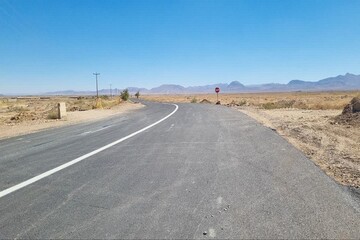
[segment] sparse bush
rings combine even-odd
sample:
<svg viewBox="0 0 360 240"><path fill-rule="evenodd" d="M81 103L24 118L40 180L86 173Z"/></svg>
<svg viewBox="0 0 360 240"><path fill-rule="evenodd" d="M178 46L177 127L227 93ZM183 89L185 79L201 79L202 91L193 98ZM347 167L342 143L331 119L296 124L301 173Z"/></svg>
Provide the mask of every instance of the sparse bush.
<svg viewBox="0 0 360 240"><path fill-rule="evenodd" d="M139 91L136 92L138 93L135 93L136 98L138 99L140 95Z"/></svg>
<svg viewBox="0 0 360 240"><path fill-rule="evenodd" d="M110 99L109 98L109 96L107 95L101 95L100 98L106 100Z"/></svg>
<svg viewBox="0 0 360 240"><path fill-rule="evenodd" d="M288 108L292 108L295 103L295 100L291 100L289 101L285 100L281 100L277 102L269 102L261 105L265 109L273 109Z"/></svg>
<svg viewBox="0 0 360 240"><path fill-rule="evenodd" d="M275 104L276 103L271 102L267 102L269 103L262 104L262 108L267 109L276 109L277 108Z"/></svg>
<svg viewBox="0 0 360 240"><path fill-rule="evenodd" d="M123 101L127 101L129 98L129 94L128 89L125 89L121 92L120 97Z"/></svg>
<svg viewBox="0 0 360 240"><path fill-rule="evenodd" d="M102 99L101 98L97 98L94 107L93 105L93 109L99 109L103 108L102 103Z"/></svg>
<svg viewBox="0 0 360 240"><path fill-rule="evenodd" d="M80 105L84 104L84 101L82 100L76 100L78 101L74 101L73 104L76 105ZM69 103L68 102L68 104L69 104Z"/></svg>
<svg viewBox="0 0 360 240"><path fill-rule="evenodd" d="M191 103L197 103L197 99L194 97L193 99L192 97Z"/></svg>
<svg viewBox="0 0 360 240"><path fill-rule="evenodd" d="M118 104L119 104L119 101L117 100L112 100L110 101L103 101L102 103L102 107L108 109L112 108L113 107Z"/></svg>
<svg viewBox="0 0 360 240"><path fill-rule="evenodd" d="M309 109L309 107L305 102L301 101L296 101L293 106L294 108L301 109Z"/></svg>
<svg viewBox="0 0 360 240"><path fill-rule="evenodd" d="M317 103L311 106L312 111L313 110L327 110L342 109L344 108L346 104L339 104L335 103L337 104L323 103Z"/></svg>
<svg viewBox="0 0 360 240"><path fill-rule="evenodd" d="M243 106L247 104L247 101L246 100L242 100L239 102L239 106Z"/></svg>

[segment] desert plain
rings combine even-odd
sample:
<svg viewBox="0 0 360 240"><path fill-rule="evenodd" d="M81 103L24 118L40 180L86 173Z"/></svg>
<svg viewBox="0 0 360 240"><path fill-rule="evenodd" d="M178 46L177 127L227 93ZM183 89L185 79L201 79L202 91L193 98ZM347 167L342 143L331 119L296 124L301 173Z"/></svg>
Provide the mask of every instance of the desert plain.
<svg viewBox="0 0 360 240"><path fill-rule="evenodd" d="M342 115L343 108L355 97L360 97L360 91L348 91L346 92L302 92L280 93L253 93L219 94L220 107L230 107L247 115L276 132L301 151L328 175L341 184L358 188L360 187L360 113ZM0 98L0 138L13 137L46 129L56 127L88 121L94 121L144 107L141 103L129 101L121 101L118 96L111 97L101 96L101 106L97 105L96 98L91 96L58 96L52 97L36 96L34 97L6 97ZM141 99L150 101L197 104L214 104L218 101L216 94L181 94L177 95L141 95ZM57 102L65 102L67 107L67 117L63 119L55 119Z"/></svg>

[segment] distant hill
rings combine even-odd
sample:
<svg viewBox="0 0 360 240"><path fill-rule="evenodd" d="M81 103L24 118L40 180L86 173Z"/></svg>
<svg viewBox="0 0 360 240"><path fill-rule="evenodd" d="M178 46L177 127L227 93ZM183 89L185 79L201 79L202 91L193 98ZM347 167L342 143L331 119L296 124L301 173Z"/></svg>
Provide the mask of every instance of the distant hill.
<svg viewBox="0 0 360 240"><path fill-rule="evenodd" d="M69 90L65 90L63 91L48 92L41 94L44 95L54 96L59 95L63 95L67 96L80 95L86 96L87 95L96 95L96 91L79 91ZM110 95L110 89L102 89L98 91L99 95ZM117 95L122 90L115 88L116 89L112 89L111 91L113 95Z"/></svg>
<svg viewBox="0 0 360 240"><path fill-rule="evenodd" d="M184 93L186 92L186 88L180 85L169 84L165 84L158 87L154 88L151 89L150 92L155 93L164 93L168 94L175 93Z"/></svg>
<svg viewBox="0 0 360 240"><path fill-rule="evenodd" d="M347 74L334 77L331 77L314 82L298 80L294 80L290 81L287 85L288 89L293 90L351 90L360 89L360 75L356 75L348 73Z"/></svg>
<svg viewBox="0 0 360 240"><path fill-rule="evenodd" d="M235 81L231 82L227 87L226 90L230 92L234 92L233 91L235 92L243 90L246 88L244 85L237 81Z"/></svg>
<svg viewBox="0 0 360 240"><path fill-rule="evenodd" d="M234 81L228 84L226 83L222 83L200 86L195 86L185 87L180 85L170 84L165 84L151 89L132 87L128 88L129 92L133 94L139 91L144 94L174 94L197 93L213 93L216 86L222 90L220 91L225 93L248 92L274 92L297 91L318 91L360 90L360 75L356 75L349 73L343 75L339 75L335 77L331 77L316 81L291 80L286 84L272 83L257 85L250 85L246 86L238 81ZM44 95L95 95L96 91L75 91L69 90L67 91L62 91L47 93ZM109 95L110 91L109 89L103 89L99 91L99 95ZM113 94L119 93L121 89L113 89Z"/></svg>

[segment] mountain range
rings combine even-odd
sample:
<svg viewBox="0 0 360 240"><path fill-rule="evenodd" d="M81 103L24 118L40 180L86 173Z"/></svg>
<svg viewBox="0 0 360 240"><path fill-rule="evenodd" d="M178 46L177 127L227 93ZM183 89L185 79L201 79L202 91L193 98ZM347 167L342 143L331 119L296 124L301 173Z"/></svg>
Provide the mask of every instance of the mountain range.
<svg viewBox="0 0 360 240"><path fill-rule="evenodd" d="M351 74L350 72L345 74L316 81L291 80L286 84L272 83L256 85L244 85L238 81L234 81L228 84L226 83L222 83L200 86L194 86L186 87L174 84L165 84L151 89L132 87L127 88L131 94L138 91L144 94L175 94L198 93L213 93L216 86L222 90L220 91L225 93L272 92L302 91L325 91L356 90L360 90L360 75ZM45 95L93 95L97 93L94 91L75 91L70 90L66 91L62 91L45 93ZM108 89L99 90L99 94L104 95L104 94L108 95L111 91ZM117 89L113 89L111 93L116 94L122 90Z"/></svg>
<svg viewBox="0 0 360 240"><path fill-rule="evenodd" d="M313 81L291 80L286 84L272 83L256 85L244 85L238 81L234 81L228 84L226 83L221 83L209 85L184 87L180 85L168 84L162 85L158 87L150 89L138 88L133 88L135 87L128 88L130 92L135 92L139 91L145 93L149 93L153 94L160 93L164 94L189 93L210 93L214 92L215 87L219 87L222 92L230 93L245 92L274 92L281 91L279 92L292 91L324 91L347 90L360 90L360 75L356 75L348 73L347 74L334 77L331 77L317 81Z"/></svg>

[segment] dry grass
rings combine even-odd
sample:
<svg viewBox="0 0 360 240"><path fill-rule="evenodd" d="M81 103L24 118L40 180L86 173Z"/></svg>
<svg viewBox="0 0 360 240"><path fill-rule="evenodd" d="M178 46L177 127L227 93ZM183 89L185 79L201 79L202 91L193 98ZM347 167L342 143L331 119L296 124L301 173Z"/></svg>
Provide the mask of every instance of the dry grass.
<svg viewBox="0 0 360 240"><path fill-rule="evenodd" d="M55 97L17 98L0 98L0 124L11 124L15 121L20 122L18 121L27 120L25 117L32 116L31 119L35 120L42 119L57 119L56 108L58 102L66 102L66 107L68 112L87 111L92 109L101 108L110 109L120 104L120 99L117 97L110 98L106 96L101 96L100 101L96 101L96 98L91 96L82 97ZM20 113L29 113L27 114L18 114Z"/></svg>
<svg viewBox="0 0 360 240"><path fill-rule="evenodd" d="M355 96L360 96L360 91L348 91L346 92L301 92L279 93L250 93L228 94L219 94L219 99L223 105L230 104L244 106L251 106L259 108L268 109L291 108L314 110L341 109ZM196 99L200 100L206 99L214 103L216 102L216 93L212 94L192 94L187 95L183 94L173 95L142 95L143 99L161 102L168 102L189 103Z"/></svg>

